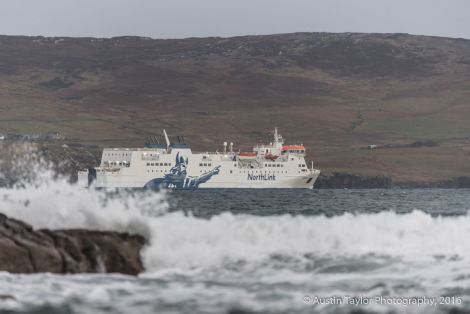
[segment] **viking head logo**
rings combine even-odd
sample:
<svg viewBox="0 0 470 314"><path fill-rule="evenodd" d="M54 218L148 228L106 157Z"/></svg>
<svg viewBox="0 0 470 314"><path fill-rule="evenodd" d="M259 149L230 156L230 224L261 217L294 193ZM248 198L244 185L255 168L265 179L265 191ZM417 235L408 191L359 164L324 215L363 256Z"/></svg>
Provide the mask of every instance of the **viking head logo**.
<svg viewBox="0 0 470 314"><path fill-rule="evenodd" d="M188 160L188 158L185 159L177 153L176 157L176 161L175 166L171 168L170 172L171 174L180 175L186 175L186 171Z"/></svg>

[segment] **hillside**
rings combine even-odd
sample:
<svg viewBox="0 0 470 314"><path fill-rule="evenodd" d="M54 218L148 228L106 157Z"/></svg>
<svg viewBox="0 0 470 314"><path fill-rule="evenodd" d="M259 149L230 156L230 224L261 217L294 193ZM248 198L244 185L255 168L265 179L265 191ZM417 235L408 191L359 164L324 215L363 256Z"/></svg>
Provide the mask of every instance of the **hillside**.
<svg viewBox="0 0 470 314"><path fill-rule="evenodd" d="M319 169L368 175L387 174L397 181L432 181L470 175L470 40L394 34L358 34L296 33L279 35L226 38L193 38L178 40L154 40L146 38L122 37L109 39L20 37L0 36L0 133L60 131L71 142L107 146L141 146L147 136L160 134L163 127L172 135L183 135L195 150L222 150L222 141L233 141L237 148L247 149L254 143L271 139L269 133L275 125L290 142L304 143ZM390 145L382 149L360 149L368 145ZM433 145L410 145L417 141L433 141Z"/></svg>

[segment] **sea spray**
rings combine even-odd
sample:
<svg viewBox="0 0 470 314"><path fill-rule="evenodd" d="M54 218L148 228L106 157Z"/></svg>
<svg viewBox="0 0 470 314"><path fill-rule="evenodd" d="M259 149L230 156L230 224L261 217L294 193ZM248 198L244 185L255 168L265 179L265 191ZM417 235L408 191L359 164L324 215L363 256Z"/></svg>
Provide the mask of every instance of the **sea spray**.
<svg viewBox="0 0 470 314"><path fill-rule="evenodd" d="M11 217L25 221L37 228L59 229L76 228L123 231L142 234L148 238L149 244L143 253L143 259L148 272L169 268L182 269L211 269L237 263L263 263L277 256L293 261L309 263L311 258L356 257L371 255L397 257L405 259L432 258L437 255L462 258L470 261L470 244L463 240L470 236L470 216L436 217L417 210L407 214L399 214L390 211L373 214L346 214L332 217L320 216L283 215L266 217L243 214L222 213L208 218L199 218L181 211L168 212L167 194L153 191L135 192L80 189L63 178L52 178L45 170L32 185L0 189L0 211Z"/></svg>
<svg viewBox="0 0 470 314"><path fill-rule="evenodd" d="M142 234L150 241L143 253L143 259L148 272L170 269L176 270L213 269L245 265L261 265L275 259L286 267L291 263L310 265L313 260L338 257L351 258L374 255L411 260L433 259L437 256L470 261L470 242L462 240L470 237L470 217L466 215L451 217L435 217L417 210L404 215L389 211L372 214L356 214L348 213L334 217L293 215L261 216L243 214L221 213L208 218L199 218L182 211L169 212L168 196L165 192L147 191L136 192L121 190L110 191L90 189L81 189L42 164L29 166L36 173L25 181L10 187L0 188L0 212L28 223L37 228L60 229L81 228L95 230L111 230Z"/></svg>
<svg viewBox="0 0 470 314"><path fill-rule="evenodd" d="M413 298L418 296L437 298L450 294L459 297L467 292L469 281L470 244L466 240L470 235L470 217L466 215L441 217L416 210L402 215L390 210L377 213L349 213L328 217L324 215L252 215L248 210L241 214L215 212L204 219L184 210L189 208L171 205L175 195L152 191L140 191L80 189L66 178L56 175L52 169L36 167L34 178L9 187L0 188L0 212L25 221L37 228L61 229L74 228L123 231L144 234L149 242L141 254L147 271L136 278L115 275L92 275L56 276L48 274L28 275L14 275L0 272L0 294L9 295L15 298L0 304L0 308L23 313L46 311L82 313L97 312L226 313L245 309L249 312L270 313L351 313L351 305L317 306L305 303L305 296L326 298L333 296L348 296L365 299L383 296ZM384 313L404 311L403 305L386 305L356 309ZM409 306L405 310L411 313L427 313L434 309L427 307L413 308ZM189 197L203 197L201 190L185 194ZM436 313L447 313L446 308L438 305ZM321 194L321 202L328 202L328 194ZM339 195L348 191L330 192ZM206 206L217 206L215 201ZM394 202L403 196L393 198Z"/></svg>
<svg viewBox="0 0 470 314"><path fill-rule="evenodd" d="M15 184L0 187L0 211L8 216L22 220L37 228L62 229L81 228L95 230L110 230L142 234L146 237L150 237L149 225L147 221L150 217L160 215L168 210L168 205L164 192L145 191L136 192L123 190L101 190L80 188L75 184L70 183L70 179L55 172L53 165L37 155L35 151L25 146L22 151L25 155L18 156L14 162L8 162L11 168L7 173L9 175L14 174L18 177L7 180Z"/></svg>

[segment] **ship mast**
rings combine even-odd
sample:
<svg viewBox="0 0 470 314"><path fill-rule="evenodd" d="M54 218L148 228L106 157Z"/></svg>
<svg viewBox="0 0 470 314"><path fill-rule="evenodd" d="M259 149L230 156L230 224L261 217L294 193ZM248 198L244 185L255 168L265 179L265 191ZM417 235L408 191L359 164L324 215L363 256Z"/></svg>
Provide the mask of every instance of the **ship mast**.
<svg viewBox="0 0 470 314"><path fill-rule="evenodd" d="M166 141L167 147L167 152L170 146L170 141L167 134L165 129L162 131L164 132L164 136Z"/></svg>
<svg viewBox="0 0 470 314"><path fill-rule="evenodd" d="M282 136L278 134L277 126L276 128L275 126L274 133L274 143L273 147L279 148L282 147L282 146L284 142Z"/></svg>

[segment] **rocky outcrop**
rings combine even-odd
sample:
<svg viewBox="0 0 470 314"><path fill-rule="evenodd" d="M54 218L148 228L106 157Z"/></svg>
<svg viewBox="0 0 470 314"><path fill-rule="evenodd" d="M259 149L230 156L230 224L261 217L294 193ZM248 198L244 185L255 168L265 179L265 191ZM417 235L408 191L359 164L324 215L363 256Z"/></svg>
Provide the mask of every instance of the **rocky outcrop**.
<svg viewBox="0 0 470 314"><path fill-rule="evenodd" d="M359 175L357 174L339 173L335 172L330 174L321 174L318 179L315 183L314 187L317 188L333 189L337 188L360 189L383 188L392 188L392 181L390 177L386 176L376 176L372 177Z"/></svg>
<svg viewBox="0 0 470 314"><path fill-rule="evenodd" d="M383 189L388 188L403 188L407 189L424 188L470 188L470 177L466 176L444 179L437 181L395 181L389 176L368 176L357 174L341 173L336 172L332 173L321 174L315 183L314 187L318 189L370 189L379 188Z"/></svg>
<svg viewBox="0 0 470 314"><path fill-rule="evenodd" d="M470 177L466 176L462 176L460 177L444 179L437 181L432 181L428 182L424 181L400 181L394 182L393 186L401 188L470 188Z"/></svg>
<svg viewBox="0 0 470 314"><path fill-rule="evenodd" d="M135 275L144 270L140 258L140 251L145 244L145 240L142 236L111 232L107 232L80 230L66 230L60 231L40 230L36 231L29 225L17 220L11 219L0 213L0 271L6 271L14 273L34 273L39 272L64 273L119 273Z"/></svg>

